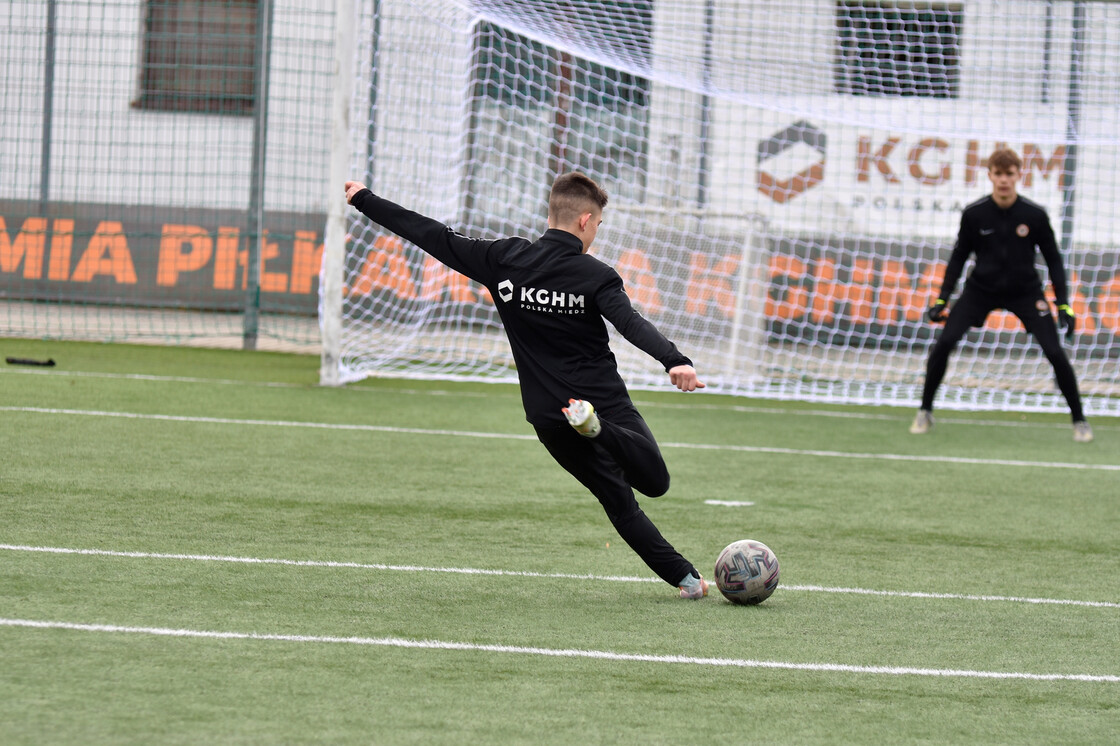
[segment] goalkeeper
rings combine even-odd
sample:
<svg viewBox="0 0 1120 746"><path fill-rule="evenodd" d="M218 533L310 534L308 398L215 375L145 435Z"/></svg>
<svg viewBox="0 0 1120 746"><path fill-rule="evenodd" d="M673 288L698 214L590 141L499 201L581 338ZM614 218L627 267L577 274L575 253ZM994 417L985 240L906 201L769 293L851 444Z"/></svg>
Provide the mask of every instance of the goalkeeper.
<svg viewBox="0 0 1120 746"><path fill-rule="evenodd" d="M1069 303L1065 271L1046 212L1042 207L1016 193L1022 161L1013 150L1005 148L994 151L989 159L989 178L993 186L992 194L967 206L962 213L958 238L947 265L938 298L928 312L930 321L946 323L929 356L920 408L909 430L914 434L926 433L933 425L932 409L936 393L946 371L949 356L970 327L981 327L990 311L1000 308L1013 312L1037 341L1054 370L1057 383L1071 410L1074 442L1092 442L1093 433L1083 414L1076 376L1062 346L1035 264L1036 248L1043 254L1058 304L1058 320L1068 339L1073 337L1076 320ZM975 254L975 262L959 299L950 312L947 305L969 256Z"/></svg>
<svg viewBox="0 0 1120 746"><path fill-rule="evenodd" d="M619 535L660 578L679 588L682 599L706 597L709 586L692 564L676 551L639 507L633 490L654 498L667 492L670 478L657 443L630 398L609 346L605 317L627 340L662 363L672 384L686 393L703 387L690 360L632 307L617 271L587 254L596 236L608 196L595 181L580 173L567 173L554 180L548 203L548 229L535 241L513 237L494 240L467 238L442 224L373 194L362 183L350 181L345 184L347 201L373 221L413 243L447 266L488 288L504 326L516 364L525 412L539 439L556 461L597 497Z"/></svg>

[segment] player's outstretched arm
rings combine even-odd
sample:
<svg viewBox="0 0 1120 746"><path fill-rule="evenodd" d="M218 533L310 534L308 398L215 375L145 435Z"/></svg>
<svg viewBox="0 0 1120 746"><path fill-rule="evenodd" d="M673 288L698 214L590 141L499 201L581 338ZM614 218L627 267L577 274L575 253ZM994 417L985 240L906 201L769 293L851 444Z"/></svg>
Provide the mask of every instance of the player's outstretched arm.
<svg viewBox="0 0 1120 746"><path fill-rule="evenodd" d="M483 276L487 250L495 241L476 239L460 235L443 223L408 209L374 194L361 181L349 180L344 183L347 202L375 223L411 242L453 270L479 282L484 282Z"/></svg>
<svg viewBox="0 0 1120 746"><path fill-rule="evenodd" d="M690 365L679 365L672 368L668 371L671 383L682 391L689 392L702 388L705 388L705 384L699 380L695 369Z"/></svg>

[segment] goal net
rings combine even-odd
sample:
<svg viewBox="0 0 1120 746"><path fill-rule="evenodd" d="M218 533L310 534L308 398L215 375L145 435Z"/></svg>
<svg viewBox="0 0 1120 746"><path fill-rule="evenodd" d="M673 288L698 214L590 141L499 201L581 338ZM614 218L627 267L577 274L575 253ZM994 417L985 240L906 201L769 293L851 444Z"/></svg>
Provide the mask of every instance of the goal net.
<svg viewBox="0 0 1120 746"><path fill-rule="evenodd" d="M371 0L358 7L352 127L353 174L384 196L473 236L539 235L545 227L547 190L557 174L579 169L602 183L611 197L594 251L621 273L634 304L695 361L703 379L716 392L817 401L917 405L928 351L938 331L923 315L936 295L964 206L990 192L985 160L996 147L1012 146L1024 160L1020 193L1046 208L1061 246L1078 326L1067 346L1090 414L1120 414L1120 254L1114 239L1120 185L1120 4L1105 2L932 2L849 0L734 2L727 0L531 0ZM490 294L351 210L345 254L337 375L342 382L372 375L514 382L516 375ZM1014 316L997 311L959 345L939 395L938 407L1065 411L1048 362ZM619 338L613 344L623 376L634 389L666 386L660 366Z"/></svg>
<svg viewBox="0 0 1120 746"><path fill-rule="evenodd" d="M182 344L319 352L318 282L328 190L326 170L330 147L330 102L333 79L334 0L6 0L0 4L0 337Z"/></svg>

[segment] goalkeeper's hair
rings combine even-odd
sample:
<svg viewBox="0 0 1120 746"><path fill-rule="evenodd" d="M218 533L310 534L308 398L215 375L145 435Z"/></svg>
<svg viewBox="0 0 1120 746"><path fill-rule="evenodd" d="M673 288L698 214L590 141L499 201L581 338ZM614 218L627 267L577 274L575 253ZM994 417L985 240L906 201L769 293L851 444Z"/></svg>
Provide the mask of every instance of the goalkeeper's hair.
<svg viewBox="0 0 1120 746"><path fill-rule="evenodd" d="M593 179L579 172L570 172L557 177L553 184L549 199L548 212L550 220L559 225L569 224L579 219L581 215L603 209L608 201L608 195Z"/></svg>
<svg viewBox="0 0 1120 746"><path fill-rule="evenodd" d="M1022 167L1022 161L1016 152L1010 148L1001 148L996 150L989 156L988 163L989 169L993 171L1009 171L1013 168L1020 171Z"/></svg>

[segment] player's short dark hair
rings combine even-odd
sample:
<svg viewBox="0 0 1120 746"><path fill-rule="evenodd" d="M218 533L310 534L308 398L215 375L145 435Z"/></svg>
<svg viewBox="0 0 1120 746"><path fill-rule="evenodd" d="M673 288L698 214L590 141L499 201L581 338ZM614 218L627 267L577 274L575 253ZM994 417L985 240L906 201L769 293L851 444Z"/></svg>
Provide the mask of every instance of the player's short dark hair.
<svg viewBox="0 0 1120 746"><path fill-rule="evenodd" d="M996 150L989 156L988 163L989 170L998 171L1009 171L1013 168L1020 171L1022 167L1022 161L1016 152L1010 148L1001 148Z"/></svg>
<svg viewBox="0 0 1120 746"><path fill-rule="evenodd" d="M608 203L608 194L593 179L579 172L570 172L557 177L553 184L549 199L549 218L560 225L577 221L581 215L597 209L601 211Z"/></svg>

